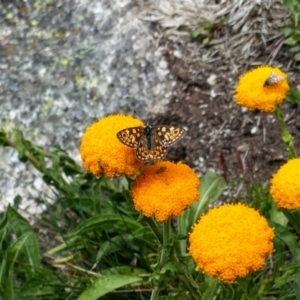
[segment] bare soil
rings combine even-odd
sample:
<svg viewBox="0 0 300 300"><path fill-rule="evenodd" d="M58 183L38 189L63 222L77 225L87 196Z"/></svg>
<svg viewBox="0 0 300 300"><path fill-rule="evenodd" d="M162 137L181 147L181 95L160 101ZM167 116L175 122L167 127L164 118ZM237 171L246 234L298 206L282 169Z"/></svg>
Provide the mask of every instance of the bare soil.
<svg viewBox="0 0 300 300"><path fill-rule="evenodd" d="M249 111L238 106L233 100L234 90L239 77L246 71L258 65L267 64L272 53L272 43L266 46L269 52L262 48L255 49L256 54L251 60L234 63L234 59L227 52L216 51L216 57L208 62L203 59L204 48L201 42L182 38L180 43L167 40L161 42L166 49L165 56L176 82L176 86L166 114L159 116L151 121L155 124L163 123L188 127L188 135L169 150L168 159L181 160L188 164L202 175L209 169L225 176L227 180L240 177L256 182L267 183L272 175L286 160L285 146L282 140L278 123L273 114ZM296 150L300 145L300 136L299 107L284 101L281 107L285 114L286 123L295 140ZM291 86L295 88L297 80L297 74L293 72L294 64L292 60L292 54L282 46L273 65L282 68L289 75ZM181 53L180 59L177 54Z"/></svg>

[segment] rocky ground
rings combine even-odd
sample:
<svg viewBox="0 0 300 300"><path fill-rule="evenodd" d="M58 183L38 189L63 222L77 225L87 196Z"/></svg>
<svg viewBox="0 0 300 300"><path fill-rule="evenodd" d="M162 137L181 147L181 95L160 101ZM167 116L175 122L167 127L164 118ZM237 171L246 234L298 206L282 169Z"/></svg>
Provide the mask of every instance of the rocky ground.
<svg viewBox="0 0 300 300"><path fill-rule="evenodd" d="M283 43L283 38L277 26L278 20L285 20L288 16L279 1L268 1L261 3L250 1L173 1L171 7L169 1L136 1L130 0L108 1L98 0L8 1L2 0L0 4L0 109L1 126L7 129L17 125L23 130L26 137L47 148L57 143L79 161L78 148L84 129L95 120L109 113L131 113L135 110L152 124L173 124L188 128L188 134L169 151L168 158L186 162L202 175L210 168L231 178L242 176L266 183L272 174L285 160L284 147L274 115L248 111L236 105L233 100L234 88L238 78L244 72L257 65L270 64L283 69L290 77L291 86L295 86L300 79L294 71L294 62L288 48ZM44 187L39 175L28 165L20 164L14 149L0 149L2 158L0 162L1 210L18 194L24 196L21 209L34 213L44 207L37 207L34 199ZM299 149L300 142L298 108L286 103L282 106L290 130L295 137L296 148ZM191 39L190 32L204 27L204 16L210 26L206 26L198 38Z"/></svg>

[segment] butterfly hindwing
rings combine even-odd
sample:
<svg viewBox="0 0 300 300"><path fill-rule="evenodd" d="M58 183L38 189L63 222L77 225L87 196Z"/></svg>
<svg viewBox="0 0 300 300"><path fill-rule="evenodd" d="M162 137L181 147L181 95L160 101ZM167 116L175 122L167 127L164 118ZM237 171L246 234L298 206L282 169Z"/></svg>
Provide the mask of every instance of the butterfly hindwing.
<svg viewBox="0 0 300 300"><path fill-rule="evenodd" d="M154 135L153 135L151 139L151 146L149 150L148 146L147 137L143 136L140 140L140 141L136 150L136 156L140 161L144 162L157 161L162 160L165 156L167 152L167 149L163 146L158 138Z"/></svg>

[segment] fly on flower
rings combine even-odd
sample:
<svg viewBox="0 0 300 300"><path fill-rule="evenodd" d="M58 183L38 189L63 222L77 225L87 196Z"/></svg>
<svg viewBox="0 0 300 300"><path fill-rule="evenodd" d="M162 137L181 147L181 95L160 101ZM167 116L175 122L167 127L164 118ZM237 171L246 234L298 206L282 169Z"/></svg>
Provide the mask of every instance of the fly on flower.
<svg viewBox="0 0 300 300"><path fill-rule="evenodd" d="M184 128L180 127L168 126L163 125L155 126L151 126L147 123L145 127L141 126L128 128L122 130L117 133L117 137L121 142L127 146L135 149L135 153L138 160L142 162L149 162L162 160L165 156L167 152L167 148L174 144L180 139L181 139L186 132Z"/></svg>
<svg viewBox="0 0 300 300"><path fill-rule="evenodd" d="M268 86L273 85L279 82L284 80L284 77L280 75L275 73L276 72L272 72L265 82L264 85L264 86Z"/></svg>

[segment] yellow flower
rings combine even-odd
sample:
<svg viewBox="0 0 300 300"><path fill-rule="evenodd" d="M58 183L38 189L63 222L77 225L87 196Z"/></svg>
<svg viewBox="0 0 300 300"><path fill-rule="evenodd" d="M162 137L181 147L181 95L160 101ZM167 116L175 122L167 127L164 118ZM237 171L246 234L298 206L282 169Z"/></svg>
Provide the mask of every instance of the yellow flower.
<svg viewBox="0 0 300 300"><path fill-rule="evenodd" d="M261 269L264 265L266 257L272 253L273 249L273 245L274 231L269 227L265 218L260 215L257 211L242 204L235 205L225 205L212 209L205 215L201 217L198 223L194 225L193 230L189 237L190 246L189 251L191 255L196 262L199 269L217 279L229 283L233 283L238 278L245 277L249 272Z"/></svg>
<svg viewBox="0 0 300 300"><path fill-rule="evenodd" d="M116 175L122 175L131 176L135 174L141 166L142 164L136 159L134 149L128 147L121 143L116 136L117 132L128 127L143 126L143 124L140 120L136 119L131 116L117 115L112 115L99 120L88 127L82 138L80 149L81 156L85 169L97 176L104 174L106 177L111 178Z"/></svg>
<svg viewBox="0 0 300 300"><path fill-rule="evenodd" d="M273 67L269 66L261 66L245 73L244 75L240 77L239 82L236 88L236 94L233 96L237 104L247 107L249 110L253 110L257 109L264 112L274 112L277 105L281 104L286 94L290 88L287 79L287 75L282 71L278 68ZM273 84L267 85L265 84L267 79L269 78L271 74L277 75L283 79Z"/></svg>
<svg viewBox="0 0 300 300"><path fill-rule="evenodd" d="M199 198L198 188L200 181L192 169L187 165L180 163L176 164L168 161L164 161L145 167L135 180L131 187L131 192L136 210L139 211L147 217L155 217L157 221L164 222L173 216L178 216L190 205Z"/></svg>
<svg viewBox="0 0 300 300"><path fill-rule="evenodd" d="M271 180L271 185L270 192L274 200L278 207L286 209L296 209L300 208L300 180L299 182L300 174L300 158L296 158L288 161L287 163L280 167L280 168L273 176Z"/></svg>

